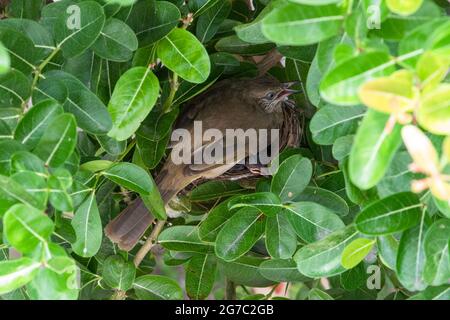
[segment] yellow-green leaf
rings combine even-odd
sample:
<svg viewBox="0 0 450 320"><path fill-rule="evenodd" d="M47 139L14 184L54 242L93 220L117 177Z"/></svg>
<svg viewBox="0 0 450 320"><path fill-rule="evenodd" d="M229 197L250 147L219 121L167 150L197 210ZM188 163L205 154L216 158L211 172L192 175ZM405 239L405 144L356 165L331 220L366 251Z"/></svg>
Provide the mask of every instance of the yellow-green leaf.
<svg viewBox="0 0 450 320"><path fill-rule="evenodd" d="M418 97L418 92L413 83L413 78L410 72L405 70L401 70L388 77L382 77L368 81L359 88L359 97L362 103L371 108L378 111L391 114L395 114L411 110L415 107L415 102Z"/></svg>
<svg viewBox="0 0 450 320"><path fill-rule="evenodd" d="M420 125L432 133L439 135L450 135L450 83L443 83L433 90L427 92L423 97L417 112L417 119Z"/></svg>
<svg viewBox="0 0 450 320"><path fill-rule="evenodd" d="M358 238L350 243L350 244L346 246L342 254L341 263L346 269L351 269L357 265L369 254L373 247L375 243L375 239Z"/></svg>
<svg viewBox="0 0 450 320"><path fill-rule="evenodd" d="M410 15L414 13L419 9L423 2L423 0L386 0L386 3L390 11L391 11L397 14L406 16Z"/></svg>

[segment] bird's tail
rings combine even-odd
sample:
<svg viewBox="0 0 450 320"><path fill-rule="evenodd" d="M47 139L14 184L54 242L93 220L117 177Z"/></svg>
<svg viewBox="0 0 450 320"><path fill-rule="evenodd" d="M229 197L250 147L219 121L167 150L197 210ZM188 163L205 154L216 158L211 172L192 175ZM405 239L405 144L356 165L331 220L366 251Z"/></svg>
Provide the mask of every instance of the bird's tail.
<svg viewBox="0 0 450 320"><path fill-rule="evenodd" d="M154 218L140 198L137 198L134 202L129 205L112 220L108 224L105 228L105 234L112 242L117 243L119 248L125 251L129 251L134 248L134 247L154 220ZM162 200L166 206L169 201L174 196L190 182L183 183L180 181L174 181L173 174L168 174L169 170L163 169L157 177L155 181L161 194ZM178 186L177 189L173 187Z"/></svg>

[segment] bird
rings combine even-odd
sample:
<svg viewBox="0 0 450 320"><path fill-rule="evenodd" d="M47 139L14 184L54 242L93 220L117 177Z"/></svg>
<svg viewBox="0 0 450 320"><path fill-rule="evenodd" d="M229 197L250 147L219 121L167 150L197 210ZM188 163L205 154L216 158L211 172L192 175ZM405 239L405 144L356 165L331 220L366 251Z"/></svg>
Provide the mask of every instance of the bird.
<svg viewBox="0 0 450 320"><path fill-rule="evenodd" d="M201 121L203 130L212 129L217 129L224 134L222 141L201 141L201 145L189 147L190 157L194 157L195 153L204 150L208 146L218 143L224 149L223 158L227 157L227 148L234 147L232 143L224 143L226 129L256 129L282 129L286 114L282 108L286 108L289 96L300 91L291 88L296 82L281 83L274 77L267 75L252 79L226 79L218 82L206 91L188 102L176 123L173 129L184 129L193 134L195 121ZM202 163L187 163L175 164L172 157L175 150L175 144L155 180L168 214L170 218L169 201L190 184L201 179L213 179L223 174L245 158L255 155L244 146L245 151L234 149L231 155L232 159L223 159L217 163L208 164ZM105 228L105 235L122 250L129 251L135 246L153 221L153 217L142 201L138 198L117 215Z"/></svg>

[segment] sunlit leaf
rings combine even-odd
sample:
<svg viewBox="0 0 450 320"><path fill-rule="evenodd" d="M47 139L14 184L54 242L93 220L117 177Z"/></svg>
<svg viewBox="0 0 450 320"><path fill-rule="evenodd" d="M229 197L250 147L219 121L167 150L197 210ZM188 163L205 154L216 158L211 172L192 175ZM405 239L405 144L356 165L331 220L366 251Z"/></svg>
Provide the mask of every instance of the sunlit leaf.
<svg viewBox="0 0 450 320"><path fill-rule="evenodd" d="M120 141L125 140L131 136L139 127L141 123L147 116L150 112L155 104L159 93L159 84L158 80L149 68L139 67L135 67L123 74L117 83L108 106L108 110L111 116L113 123L113 127L108 135Z"/></svg>
<svg viewBox="0 0 450 320"><path fill-rule="evenodd" d="M197 39L190 32L178 28L171 31L169 34L159 41L157 49L158 56L164 64L168 68L176 73L182 78L190 82L197 83L203 82L208 78L210 71L210 61L205 49Z"/></svg>
<svg viewBox="0 0 450 320"><path fill-rule="evenodd" d="M76 210L73 218L71 224L76 234L76 241L72 245L73 250L79 255L83 257L91 257L97 253L101 245L103 232L102 230L102 226L95 196L95 195L92 191L91 193Z"/></svg>
<svg viewBox="0 0 450 320"><path fill-rule="evenodd" d="M371 239L362 238L358 238L347 245L344 250L342 254L341 263L346 269L350 269L354 267L360 263L370 252L375 244L375 240Z"/></svg>

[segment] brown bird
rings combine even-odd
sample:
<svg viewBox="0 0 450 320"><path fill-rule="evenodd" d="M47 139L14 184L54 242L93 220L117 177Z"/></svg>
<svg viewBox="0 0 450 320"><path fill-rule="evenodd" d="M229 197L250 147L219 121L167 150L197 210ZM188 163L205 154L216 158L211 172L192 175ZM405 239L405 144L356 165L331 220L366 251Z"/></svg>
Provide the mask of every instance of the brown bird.
<svg viewBox="0 0 450 320"><path fill-rule="evenodd" d="M234 145L226 142L226 129L257 129L282 129L286 114L284 107L289 95L298 91L290 89L293 83L282 83L271 77L265 76L254 79L227 79L218 83L184 107L184 111L180 117L175 127L176 129L185 128L193 137L194 127L194 121L201 121L203 132L208 129L218 129L225 136L219 141L202 141L201 145L188 147L190 151L189 158L193 158L195 153L204 151L206 147L219 144L223 150L222 162L209 164L174 164L172 156L175 151L175 145L161 170L156 178L157 185L170 216L170 210L167 206L168 202L179 192L198 179L213 179L223 174L240 161L253 155L251 149L244 145L245 150L234 149ZM153 218L141 200L137 199L124 210L105 227L105 234L122 249L127 251L133 248L145 232L153 220ZM231 157L226 151L233 147Z"/></svg>

